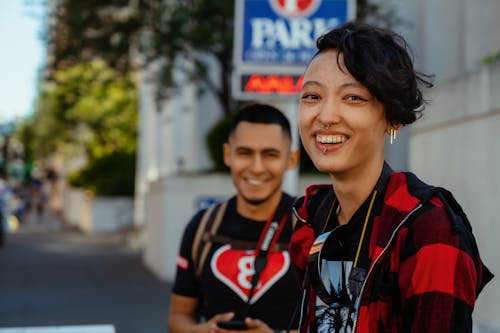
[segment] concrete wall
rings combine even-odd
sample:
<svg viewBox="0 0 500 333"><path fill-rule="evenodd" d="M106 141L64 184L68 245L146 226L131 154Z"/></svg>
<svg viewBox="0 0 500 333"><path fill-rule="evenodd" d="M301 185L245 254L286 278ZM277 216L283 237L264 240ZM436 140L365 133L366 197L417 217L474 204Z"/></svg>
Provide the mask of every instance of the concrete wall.
<svg viewBox="0 0 500 333"><path fill-rule="evenodd" d="M82 217L86 215L88 210L88 206L86 198L85 191L81 189L66 188L64 192L64 202L62 214L65 222L70 225L75 227L79 227Z"/></svg>
<svg viewBox="0 0 500 333"><path fill-rule="evenodd" d="M426 109L424 117L413 126L410 144L410 168L426 182L446 187L453 193L469 217L484 261L497 277L485 289L479 298L475 312L476 323L500 330L500 318L497 311L500 306L500 263L498 259L500 232L498 208L500 201L500 147L499 143L500 131L500 62L489 66L484 66L478 71L438 84L431 98L431 105Z"/></svg>
<svg viewBox="0 0 500 333"><path fill-rule="evenodd" d="M94 197L90 196L82 189L67 188L64 193L63 218L67 223L78 228L83 231L89 233L111 233L116 232L133 225L134 215L134 199L131 197Z"/></svg>
<svg viewBox="0 0 500 333"><path fill-rule="evenodd" d="M409 43L416 58L416 67L424 72L435 75L440 79L452 78L476 70L480 67L480 60L487 56L500 51L500 34L494 32L500 31L500 0L438 0L370 0L379 3L387 9L394 9L396 15L402 22L393 27L397 31L402 34Z"/></svg>
<svg viewBox="0 0 500 333"><path fill-rule="evenodd" d="M229 196L232 190L232 184L230 179L224 175L205 176L201 175L190 175L188 176L172 176L163 178L151 184L150 191L146 197L146 213L148 224L146 231L146 239L144 251L144 262L156 275L165 280L172 281L175 275L177 254L184 228L197 209L195 205L198 197L207 196Z"/></svg>

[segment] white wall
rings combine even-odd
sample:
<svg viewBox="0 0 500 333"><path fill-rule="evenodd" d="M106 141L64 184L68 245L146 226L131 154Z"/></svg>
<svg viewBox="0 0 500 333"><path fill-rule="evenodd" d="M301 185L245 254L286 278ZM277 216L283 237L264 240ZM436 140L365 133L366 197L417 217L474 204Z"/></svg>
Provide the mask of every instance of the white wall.
<svg viewBox="0 0 500 333"><path fill-rule="evenodd" d="M65 222L72 226L79 228L82 231L89 233L112 233L133 226L134 216L134 199L131 197L110 197L92 196L86 191L82 189L68 187L64 192L64 203L62 212Z"/></svg>
<svg viewBox="0 0 500 333"><path fill-rule="evenodd" d="M486 56L496 53L500 51L500 19L500 1L496 0L422 0L418 1L410 0L376 0L386 6L396 9L397 16L402 19L403 23L393 28L406 38L415 54L417 68L429 74L435 74L439 80L451 78L468 72L477 70L480 66L479 61Z"/></svg>
<svg viewBox="0 0 500 333"><path fill-rule="evenodd" d="M206 176L193 174L188 176L173 176L165 177L151 185L150 190L146 198L147 206L146 210L148 225L146 232L146 239L144 251L144 260L146 264L156 275L165 280L172 281L175 275L177 255L179 248L183 230L197 209L195 205L197 198L205 196L229 196L233 190L231 180L225 175L216 175Z"/></svg>
<svg viewBox="0 0 500 333"><path fill-rule="evenodd" d="M500 284L498 280L500 273L500 261L498 260L500 232L500 225L498 217L498 209L500 202L500 147L499 143L500 129L500 63L488 66L484 66L478 71L439 84L433 92L431 105L426 109L424 117L413 125L410 143L410 168L426 182L448 188L455 196L470 219L484 262L497 277L488 285L480 296L474 313L477 324L495 328L500 332L500 319L497 314L500 304Z"/></svg>

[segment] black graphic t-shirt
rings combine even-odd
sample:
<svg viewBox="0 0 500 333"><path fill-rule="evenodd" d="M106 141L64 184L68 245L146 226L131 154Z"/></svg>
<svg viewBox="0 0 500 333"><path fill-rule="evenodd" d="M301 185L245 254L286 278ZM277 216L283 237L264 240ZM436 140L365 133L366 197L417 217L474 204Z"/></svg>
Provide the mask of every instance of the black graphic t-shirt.
<svg viewBox="0 0 500 333"><path fill-rule="evenodd" d="M265 227L267 221L255 221L247 219L239 215L236 210L236 201L234 197L229 200L223 220L216 234L228 236L232 239L253 242L246 248L237 248L230 244L213 244L205 261L200 279L195 277L191 255L192 243L203 212L196 214L186 228L181 245L175 282L173 288L175 294L191 297L197 297L200 301L200 316L207 320L216 314L233 311L240 317L246 310L246 304L251 286L250 281L253 274L253 262L255 257L257 241ZM298 300L300 288L291 267L289 254L287 250L276 252L271 252L268 257L268 262L260 277L259 282L250 301L250 306L247 316L260 319L274 329L286 329L289 323ZM290 218L279 235L278 244L289 244L292 228ZM287 213L292 211L287 208ZM293 327L297 327L296 322Z"/></svg>
<svg viewBox="0 0 500 333"><path fill-rule="evenodd" d="M383 204L383 198L390 174L390 168L384 168L375 188L367 199L354 214L347 224L339 225L335 214L331 214L330 221L325 221L327 225L324 232L317 237L312 248L321 249L309 258L310 264L316 266L312 270L315 275L313 284L317 295L315 308L316 328L317 333L348 333L353 331L358 309L359 297L366 273L370 265L369 252L369 241L374 217L379 215ZM332 206L332 211L336 210L337 206ZM373 204L370 203L373 197Z"/></svg>

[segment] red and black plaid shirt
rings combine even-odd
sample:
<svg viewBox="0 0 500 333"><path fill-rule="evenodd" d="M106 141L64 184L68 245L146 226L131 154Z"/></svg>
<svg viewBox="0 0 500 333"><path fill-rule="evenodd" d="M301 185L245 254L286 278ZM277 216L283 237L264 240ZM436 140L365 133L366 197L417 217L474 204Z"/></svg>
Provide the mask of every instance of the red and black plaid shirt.
<svg viewBox="0 0 500 333"><path fill-rule="evenodd" d="M362 291L355 332L360 333L391 332L428 333L459 332L472 332L472 312L477 297L484 286L493 276L482 263L469 221L459 205L446 189L426 185L411 173L392 173L385 193L384 202L380 215L374 217L369 249L371 266ZM304 279L309 249L319 232L315 217L321 209L328 209L318 204L331 189L331 185L313 185L307 189L306 194L296 202L295 212L299 220L290 244L292 262ZM315 296L313 287L305 281L308 299L304 301L301 316L301 332L309 332L315 320L314 315Z"/></svg>

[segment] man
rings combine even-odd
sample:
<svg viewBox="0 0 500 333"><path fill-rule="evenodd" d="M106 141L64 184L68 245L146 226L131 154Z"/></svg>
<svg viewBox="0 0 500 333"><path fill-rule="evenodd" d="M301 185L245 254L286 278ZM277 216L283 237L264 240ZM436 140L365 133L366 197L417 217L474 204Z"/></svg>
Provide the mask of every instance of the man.
<svg viewBox="0 0 500 333"><path fill-rule="evenodd" d="M292 230L291 197L281 190L284 172L297 166L298 152L292 152L290 124L284 115L276 108L263 104L251 104L241 109L233 118L227 143L223 145L224 162L229 168L237 193L225 203L214 208L214 213L203 210L197 213L186 227L181 245L169 316L169 328L171 333L192 332L226 332L224 328L232 330L220 322L240 320L239 330L251 330L257 332L269 333L287 330L299 295L299 287L290 266L288 244ZM206 236L204 223L212 223L210 236ZM222 217L214 224L218 211ZM256 274L257 267L262 271ZM295 322L293 328L298 328Z"/></svg>

